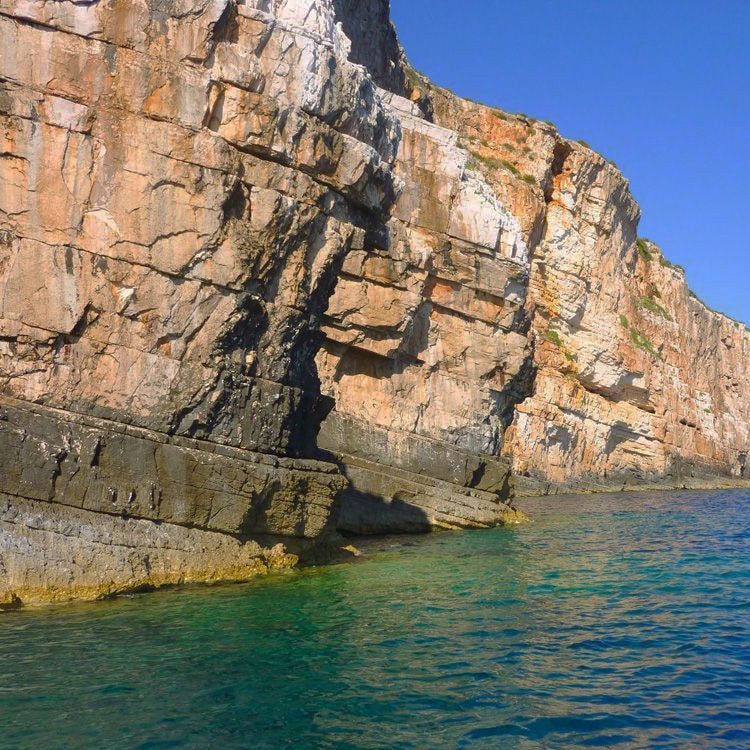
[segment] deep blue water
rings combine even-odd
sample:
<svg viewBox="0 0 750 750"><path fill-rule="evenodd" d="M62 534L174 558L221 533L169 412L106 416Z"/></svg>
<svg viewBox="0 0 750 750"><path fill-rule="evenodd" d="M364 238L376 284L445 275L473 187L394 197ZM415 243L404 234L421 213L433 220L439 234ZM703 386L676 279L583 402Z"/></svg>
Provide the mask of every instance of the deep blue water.
<svg viewBox="0 0 750 750"><path fill-rule="evenodd" d="M514 529L444 534L382 542L354 563L282 575L246 585L185 589L92 604L41 608L0 615L0 748L750 748L750 492L731 491L559 498L521 503L536 521Z"/></svg>

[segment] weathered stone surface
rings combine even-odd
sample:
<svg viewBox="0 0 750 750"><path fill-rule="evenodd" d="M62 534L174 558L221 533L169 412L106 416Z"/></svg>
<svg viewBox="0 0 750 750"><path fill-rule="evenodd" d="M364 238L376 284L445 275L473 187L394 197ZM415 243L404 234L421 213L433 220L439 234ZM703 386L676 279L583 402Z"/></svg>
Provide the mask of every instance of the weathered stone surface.
<svg viewBox="0 0 750 750"><path fill-rule="evenodd" d="M522 386L523 372L530 353L525 331L528 325L524 308L528 271L527 240L517 219L501 204L489 183L469 163L469 153L459 146L457 133L426 121L407 99L383 92L392 112L401 119L402 137L396 169L404 184L389 220L387 241L348 253L324 320L327 339L317 359L323 389L337 404L318 436L320 445L343 458L358 495L384 496L393 515L392 526L398 527L404 514L396 502L406 496L423 517L408 522L411 531L419 525L480 526L501 520L509 495L509 465L500 456L503 431ZM431 485L432 479L454 483L452 519L436 523L434 496L443 496ZM350 492L344 496L342 528L366 530L373 503L355 519ZM464 504L465 487L483 491L485 482L494 494L476 505ZM390 479L355 468L357 456L379 464ZM423 478L423 492L415 492L413 475L399 487L400 469ZM384 521L379 519L375 528L383 531Z"/></svg>
<svg viewBox="0 0 750 750"><path fill-rule="evenodd" d="M338 528L345 533L364 535L372 534L417 533L438 529L487 528L515 521L515 510L507 504L499 502L498 495L508 498L507 486L501 493L484 491L436 479L428 473L415 474L381 462L372 462L346 455L345 460L345 472L350 484L343 492L337 522ZM503 476L508 482L507 468Z"/></svg>
<svg viewBox="0 0 750 750"><path fill-rule="evenodd" d="M7 223L0 297L0 318L8 334L3 350L11 395L167 431L174 431L268 452L309 454L314 444L314 421L300 417L318 410L317 382L311 367L311 320L326 305L331 268L345 252L355 230L347 215L352 206L339 195L349 193L354 204L369 203L392 189L384 158L392 158L391 125L374 99L374 86L362 74L346 76L341 86L354 111L329 103L324 92L309 100L337 58L299 33L256 18L235 18L249 52L261 44L257 74L275 82L272 92L260 94L234 87L246 100L240 122L258 121L252 132L222 132L234 116L231 104L213 102L214 70L188 63L178 64L181 41L155 22L154 37L141 52L59 30L45 62L54 91L36 92L38 72L24 50L43 46L41 28L0 17L4 40L0 69L10 80L6 124L8 183L0 209ZM164 44L176 60L169 76L155 80L154 58ZM280 51L298 38L312 58L305 67ZM312 116L325 117L331 107L345 134ZM77 7L76 14L106 15L106 6ZM298 86L305 102L288 103L280 123L282 99L293 97ZM77 69L88 64L96 68L88 88ZM20 355L41 365L17 371L13 363ZM307 186L300 173L306 170L322 181ZM299 83L290 72L279 81L278 67L300 72ZM298 168L293 173L270 159L288 162ZM233 50L239 44L221 39L216 44ZM45 4L31 6L42 16ZM224 68L214 75L224 82Z"/></svg>
<svg viewBox="0 0 750 750"><path fill-rule="evenodd" d="M651 243L637 241L638 208L620 171L596 153L561 136L553 126L460 100L409 69L389 20L388 0L138 0L0 0L0 481L3 569L12 573L0 595L6 601L95 595L184 580L242 577L269 568L265 548L282 541L292 553L314 554L310 547L336 530L359 534L512 523L512 482L525 493L649 486L699 486L745 481L750 417L750 332L691 298L683 276Z"/></svg>
<svg viewBox="0 0 750 750"><path fill-rule="evenodd" d="M273 570L293 566L298 558L286 552L281 544L266 550L253 541L243 542L226 535L168 524L156 524L142 520L112 516L9 496L0 491L0 609L25 604L78 599L91 599L185 583L206 583L222 581L242 581Z"/></svg>
<svg viewBox="0 0 750 750"><path fill-rule="evenodd" d="M342 260L390 207L399 188L393 170L399 139L399 123L381 102L371 76L345 58L351 47L330 3L203 0L176 3L0 0L0 333L1 451L0 489L21 508L40 502L50 518L68 518L75 508L108 528L122 515L121 542L148 555L158 529L190 527L193 541L210 532L227 537L215 543L216 568L210 550L197 557L186 578L211 580L227 567L230 549L245 557L247 574L263 569L242 552L250 539L306 550L332 528L332 510L345 480L335 465L314 460L318 425L332 405L321 393L313 358L320 344L319 324ZM83 524L47 544L20 517L13 519L15 539L31 534L40 569L49 576L45 549L62 561L65 543L74 557ZM31 573L33 554L17 567L5 549L4 567L17 571L13 592L33 601L46 583ZM140 585L144 571L129 564L108 565L106 590ZM163 583L178 580L184 552L164 561ZM69 580L94 581L97 570L82 566Z"/></svg>
<svg viewBox="0 0 750 750"><path fill-rule="evenodd" d="M628 487L705 487L745 483L750 397L750 369L747 357L750 335L746 327L706 308L690 294L682 270L671 265L654 244L636 238L640 211L618 169L584 145L564 139L553 126L466 102L412 75L413 99L426 100L436 122L454 129L469 155L469 164L484 176L501 205L515 218L526 246L527 274L521 293L525 312L507 328L526 337L527 349L515 348L517 356L526 355L511 400L500 452L511 461L517 490L524 493L601 490Z"/></svg>
<svg viewBox="0 0 750 750"><path fill-rule="evenodd" d="M348 254L327 312L325 345L317 360L324 390L337 404L322 428L320 443L343 457L362 455L385 466L410 469L415 445L425 438L446 449L461 448L477 457L509 460L519 493L620 489L624 487L713 486L745 482L750 399L749 334L743 326L709 310L691 297L682 273L670 265L652 243L636 243L640 211L618 169L584 145L563 138L553 125L463 101L406 68L403 81L384 83L383 99L401 122L403 132L395 171L405 184L390 215L388 242ZM341 431L340 424L352 422L360 429ZM427 460L420 472L437 476ZM388 439L372 439L375 425Z"/></svg>
<svg viewBox="0 0 750 750"><path fill-rule="evenodd" d="M173 437L112 422L15 402L0 397L0 453L5 461L0 477L0 491L10 496L60 504L105 514L139 518L221 532L244 538L283 537L313 540L324 532L329 519L331 499L346 484L333 465L317 461L274 457L219 445L204 444L193 439Z"/></svg>

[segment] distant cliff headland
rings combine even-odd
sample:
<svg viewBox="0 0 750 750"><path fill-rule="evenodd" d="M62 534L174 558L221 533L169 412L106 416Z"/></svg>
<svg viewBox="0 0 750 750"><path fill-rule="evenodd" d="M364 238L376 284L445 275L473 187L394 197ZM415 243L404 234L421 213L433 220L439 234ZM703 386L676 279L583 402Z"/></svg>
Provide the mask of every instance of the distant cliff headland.
<svg viewBox="0 0 750 750"><path fill-rule="evenodd" d="M745 481L750 420L750 331L702 304L656 245L637 236L639 210L619 169L584 144L564 138L552 125L459 99L411 70L390 23L388 0L139 0L0 0L0 569L0 605L100 596L188 581L238 580L324 554L345 535L483 527L515 520L512 494L729 485Z"/></svg>

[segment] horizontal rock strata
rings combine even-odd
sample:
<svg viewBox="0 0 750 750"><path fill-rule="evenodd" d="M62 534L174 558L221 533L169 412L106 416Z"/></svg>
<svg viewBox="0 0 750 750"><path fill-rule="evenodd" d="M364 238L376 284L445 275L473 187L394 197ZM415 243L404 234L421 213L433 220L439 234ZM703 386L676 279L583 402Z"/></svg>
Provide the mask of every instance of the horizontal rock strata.
<svg viewBox="0 0 750 750"><path fill-rule="evenodd" d="M122 544L135 546L141 529L145 554L155 542L147 524L191 528L175 545L219 533L216 567L198 548L190 577L212 578L227 569L228 550L252 541L273 546L280 540L293 550L332 531L331 514L344 480L335 464L315 461L317 429L331 403L321 395L313 358L319 346L319 322L343 257L363 239L396 193L392 171L400 132L365 71L345 59L349 44L328 4L207 2L176 3L2 1L0 5L0 301L0 389L5 396L0 434L4 455L0 484L18 512L0 550L5 569L23 571L14 561L24 542L24 503L44 503L50 517L68 518L73 507L111 527L117 515ZM63 538L36 535L39 580L18 572L25 584L0 583L21 599L45 590L47 551L59 561ZM106 589L141 585L145 576L130 565L111 565ZM75 540L85 525L70 521L68 562L80 561ZM164 564L163 582L179 578L180 554ZM264 567L241 553L250 572ZM79 570L72 579L95 579Z"/></svg>
<svg viewBox="0 0 750 750"><path fill-rule="evenodd" d="M378 425L390 435L379 461L388 465L409 461L411 436L423 436L451 448L465 448L476 458L494 455L493 466L507 459L518 494L639 488L746 485L750 397L749 332L745 326L709 309L690 293L682 270L668 262L657 245L637 237L639 209L620 170L586 145L563 138L554 126L459 99L407 67L405 90L383 93L383 98L401 119L403 134L396 171L406 183L389 221L392 242L365 255L348 254L327 315L327 341L318 360L324 389L337 403L322 430L321 441L337 446L327 427L344 419L357 419L368 442L368 425Z"/></svg>
<svg viewBox="0 0 750 750"><path fill-rule="evenodd" d="M160 524L23 499L0 493L0 546L3 551L0 561L0 610L24 604L99 598L154 589L168 585L239 581L294 565L298 558L286 552L283 544L268 549L251 540L243 542L226 535L167 523Z"/></svg>
<svg viewBox="0 0 750 750"><path fill-rule="evenodd" d="M619 169L585 145L562 138L551 125L508 115L439 92L434 95L436 117L456 123L482 171L494 184L514 186L507 200L515 202L515 213L527 228L538 226L538 215L544 215L542 230L532 242L526 308L531 319L529 338L534 350L530 396L519 402L504 441L503 454L511 460L519 492L580 491L646 487L720 486L745 483L750 399L750 333L745 326L707 308L691 294L682 269L671 264L656 245L636 235L640 212ZM534 195L531 203L521 195Z"/></svg>
<svg viewBox="0 0 750 750"><path fill-rule="evenodd" d="M138 0L0 0L0 599L4 604L106 594L190 580L240 579L313 555L340 532L353 534L485 527L518 520L510 505L514 486L522 493L744 483L750 418L750 332L691 297L682 272L637 233L639 209L617 167L584 145L562 137L553 125L463 101L409 68L389 20L388 0Z"/></svg>
<svg viewBox="0 0 750 750"><path fill-rule="evenodd" d="M6 463L0 478L0 491L10 496L80 508L97 513L139 518L226 533L241 537L283 537L313 540L322 534L329 519L331 498L346 484L332 465L312 460L281 458L176 436L171 437L121 424L0 398L0 450Z"/></svg>

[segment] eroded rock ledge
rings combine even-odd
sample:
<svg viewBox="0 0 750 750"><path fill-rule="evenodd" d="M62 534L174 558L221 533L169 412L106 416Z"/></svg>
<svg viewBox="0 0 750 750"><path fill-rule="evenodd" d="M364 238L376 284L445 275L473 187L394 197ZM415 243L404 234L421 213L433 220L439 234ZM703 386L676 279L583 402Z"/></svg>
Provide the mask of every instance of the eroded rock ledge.
<svg viewBox="0 0 750 750"><path fill-rule="evenodd" d="M638 209L619 170L585 145L566 140L553 126L460 100L409 69L389 19L388 0L187 0L167 3L148 0L0 0L0 535L0 603L89 597L189 580L243 579L312 554L339 534L485 527L516 519L510 506L513 481L521 492L616 489L631 486L696 486L744 481L750 413L750 332L691 298L681 270L669 264L655 245L637 239Z"/></svg>

